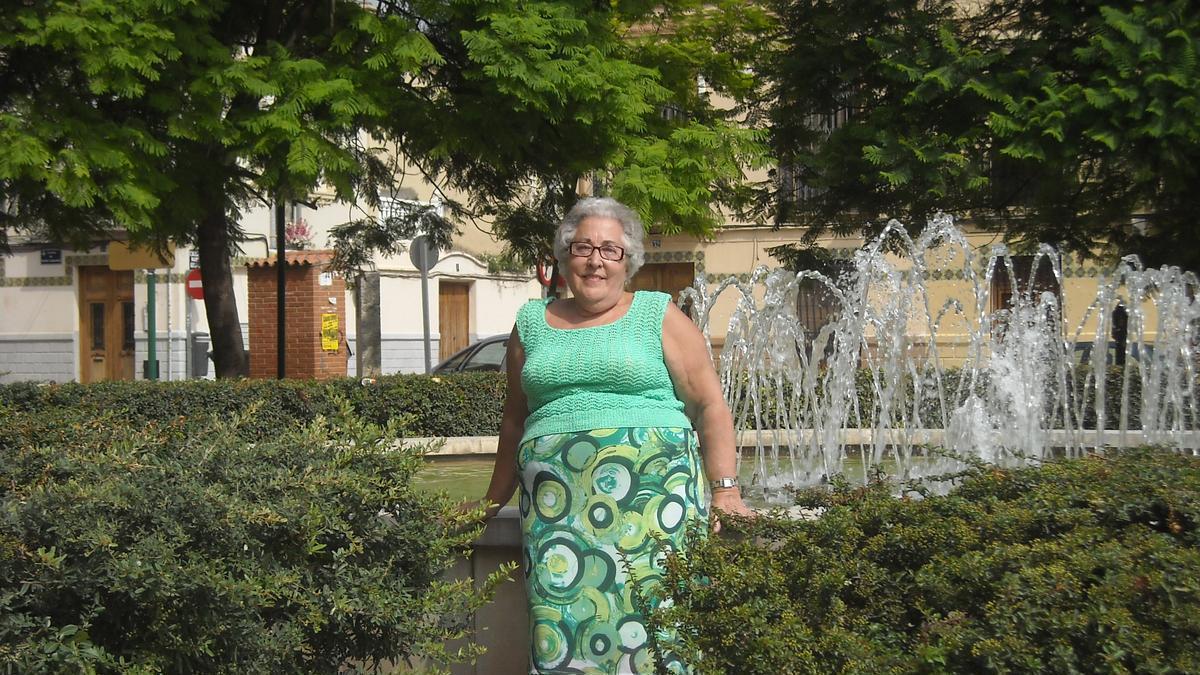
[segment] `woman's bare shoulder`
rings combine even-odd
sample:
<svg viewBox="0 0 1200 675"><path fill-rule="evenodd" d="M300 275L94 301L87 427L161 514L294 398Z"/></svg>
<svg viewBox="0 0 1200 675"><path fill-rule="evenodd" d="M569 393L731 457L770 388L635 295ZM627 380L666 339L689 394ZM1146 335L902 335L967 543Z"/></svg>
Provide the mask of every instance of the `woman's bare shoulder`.
<svg viewBox="0 0 1200 675"><path fill-rule="evenodd" d="M691 331L699 332L697 327L690 317L686 314L673 302L667 302L663 320L664 330Z"/></svg>

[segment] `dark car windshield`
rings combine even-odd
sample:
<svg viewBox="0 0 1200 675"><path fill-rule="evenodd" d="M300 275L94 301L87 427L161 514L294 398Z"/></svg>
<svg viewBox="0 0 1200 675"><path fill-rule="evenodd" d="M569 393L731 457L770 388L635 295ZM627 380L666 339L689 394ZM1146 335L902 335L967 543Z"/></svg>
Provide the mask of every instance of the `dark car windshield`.
<svg viewBox="0 0 1200 675"><path fill-rule="evenodd" d="M467 349L454 356L436 367L435 371L440 372L455 371L471 353L471 350Z"/></svg>
<svg viewBox="0 0 1200 675"><path fill-rule="evenodd" d="M461 370L465 371L500 371L506 351L507 340L483 343L470 357Z"/></svg>

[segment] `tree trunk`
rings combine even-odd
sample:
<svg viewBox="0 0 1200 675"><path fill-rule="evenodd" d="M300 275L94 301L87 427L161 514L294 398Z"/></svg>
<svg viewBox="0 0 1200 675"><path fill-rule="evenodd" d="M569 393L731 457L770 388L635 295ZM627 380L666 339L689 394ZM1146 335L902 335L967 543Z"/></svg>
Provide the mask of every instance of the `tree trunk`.
<svg viewBox="0 0 1200 675"><path fill-rule="evenodd" d="M380 284L380 274L376 271L360 272L356 275L356 318L357 376L362 377L377 377L382 374L381 343Z"/></svg>
<svg viewBox="0 0 1200 675"><path fill-rule="evenodd" d="M210 332L216 376L220 378L242 377L248 375L248 367L232 278L230 234L222 199L207 201L206 212L199 218L197 238L204 289L204 304Z"/></svg>

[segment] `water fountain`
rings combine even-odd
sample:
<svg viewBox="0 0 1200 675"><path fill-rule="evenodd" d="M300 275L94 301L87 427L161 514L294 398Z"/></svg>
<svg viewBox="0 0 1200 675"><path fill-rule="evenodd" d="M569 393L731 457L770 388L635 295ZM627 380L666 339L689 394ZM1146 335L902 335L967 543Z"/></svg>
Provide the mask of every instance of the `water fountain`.
<svg viewBox="0 0 1200 675"><path fill-rule="evenodd" d="M750 492L817 483L843 471L848 458L857 457L868 467L884 465L893 476L915 478L952 471L970 457L1007 465L1058 456L1077 456L1098 447L1161 444L1192 451L1200 446L1197 369L1200 346L1200 281L1176 268L1144 269L1135 258L1124 258L1113 270L1098 275L1095 299L1072 322L1059 294L1046 287L1063 288L1064 269L1058 252L1044 244L1034 256L1017 259L998 244L983 254L947 216L939 215L914 239L893 220L874 241L856 251L841 275L758 268L745 280L729 278L710 288L701 276L681 297L707 336L712 309L727 292L736 298L719 361L720 376L738 428L753 431L753 468ZM798 316L799 296L816 292L831 301L832 310L823 325L805 325ZM960 297L940 298L929 289L932 280L954 278ZM957 458L930 451L931 446L949 449ZM1114 320L1123 339L1112 340Z"/></svg>

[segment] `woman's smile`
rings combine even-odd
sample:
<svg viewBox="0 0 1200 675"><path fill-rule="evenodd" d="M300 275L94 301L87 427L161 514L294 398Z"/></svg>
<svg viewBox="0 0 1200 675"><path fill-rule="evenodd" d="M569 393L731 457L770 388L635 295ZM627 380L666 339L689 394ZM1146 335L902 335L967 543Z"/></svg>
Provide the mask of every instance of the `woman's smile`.
<svg viewBox="0 0 1200 675"><path fill-rule="evenodd" d="M585 314L591 316L606 312L619 303L625 295L624 289L628 262L624 256L625 236L621 222L613 218L601 216L593 216L582 219L574 234L573 243L587 244L590 250L587 256L568 254L564 272L573 297L572 302Z"/></svg>

